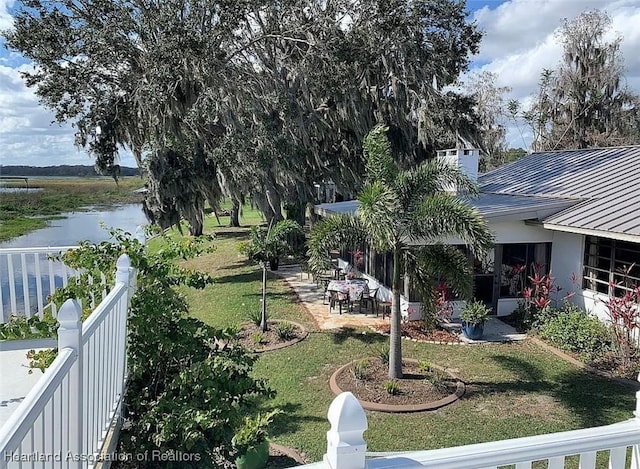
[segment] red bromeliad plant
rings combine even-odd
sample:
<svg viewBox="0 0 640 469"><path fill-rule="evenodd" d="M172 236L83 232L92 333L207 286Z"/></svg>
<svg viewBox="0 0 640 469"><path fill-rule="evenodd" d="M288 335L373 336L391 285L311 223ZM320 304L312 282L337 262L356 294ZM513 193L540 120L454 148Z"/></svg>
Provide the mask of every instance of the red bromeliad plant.
<svg viewBox="0 0 640 469"><path fill-rule="evenodd" d="M621 367L628 370L637 351L636 341L634 338L634 331L640 327L640 285L625 289L623 296L612 296L605 302L615 340L615 351ZM620 284L611 283L610 285L613 290L621 288Z"/></svg>

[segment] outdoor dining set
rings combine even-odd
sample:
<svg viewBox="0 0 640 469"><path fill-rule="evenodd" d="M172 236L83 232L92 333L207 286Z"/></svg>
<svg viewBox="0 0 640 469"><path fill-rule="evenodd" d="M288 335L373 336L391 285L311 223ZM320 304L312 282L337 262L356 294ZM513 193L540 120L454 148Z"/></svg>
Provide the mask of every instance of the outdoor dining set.
<svg viewBox="0 0 640 469"><path fill-rule="evenodd" d="M316 276L316 280L323 293L323 302L328 302L330 311L336 310L342 315L343 309L347 312L355 312L356 306L358 313L366 312L379 314L381 310L384 316L387 311L388 303L378 298L378 288L370 288L367 280L362 278L349 278L349 274L344 272L343 269L336 266L333 270Z"/></svg>

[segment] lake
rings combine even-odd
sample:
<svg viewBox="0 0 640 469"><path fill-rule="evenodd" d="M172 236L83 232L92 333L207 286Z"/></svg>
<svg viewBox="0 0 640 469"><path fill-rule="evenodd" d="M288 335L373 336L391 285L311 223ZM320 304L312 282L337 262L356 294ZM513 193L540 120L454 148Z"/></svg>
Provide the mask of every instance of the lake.
<svg viewBox="0 0 640 469"><path fill-rule="evenodd" d="M148 224L140 204L129 204L110 208L100 207L90 211L63 213L67 218L49 221L49 226L0 244L0 248L52 247L73 246L83 239L97 244L110 238L108 231L99 226L102 221L107 227L120 228L133 234L138 226ZM37 310L37 300L38 282L44 298L55 288L62 287L65 276L66 268L57 262L50 268L45 256L41 256L38 268L32 256L27 256L24 266L24 273L20 255L15 255L10 269L8 255L0 255L0 322L7 321L11 313L23 314L26 309L25 294L28 295L31 314ZM8 274L11 269L14 274L11 282ZM10 288L12 282L16 288Z"/></svg>
<svg viewBox="0 0 640 469"><path fill-rule="evenodd" d="M0 248L64 246L76 245L81 239L96 243L110 239L108 232L100 226L100 222L104 222L107 227L120 228L133 234L138 226L148 224L140 204L128 204L111 208L100 207L90 211L82 212L70 212L60 214L68 218L50 221L49 226L5 242L0 243Z"/></svg>

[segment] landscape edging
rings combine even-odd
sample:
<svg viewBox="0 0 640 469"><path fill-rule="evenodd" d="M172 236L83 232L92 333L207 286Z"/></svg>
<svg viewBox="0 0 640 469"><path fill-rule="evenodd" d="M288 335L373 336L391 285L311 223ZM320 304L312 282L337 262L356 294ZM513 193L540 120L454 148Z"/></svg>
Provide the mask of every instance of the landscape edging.
<svg viewBox="0 0 640 469"><path fill-rule="evenodd" d="M431 366L446 373L457 380L455 392L442 399L424 404L404 405L398 405L384 404L360 400L358 400L362 407L367 410L391 413L408 413L428 411L437 409L453 403L465 394L465 384L458 376L444 368L432 364ZM337 377L345 368L363 359L356 359L338 368L330 377L329 384L331 390L336 396L344 391L337 385ZM407 362L418 363L418 360L408 358L404 358L402 362Z"/></svg>
<svg viewBox="0 0 640 469"><path fill-rule="evenodd" d="M617 377L611 373L595 368L578 360L561 350L553 346L534 336L529 336L529 340L549 352L561 358L578 367L597 375L619 383L632 386L640 389L640 382L630 379Z"/></svg>
<svg viewBox="0 0 640 469"><path fill-rule="evenodd" d="M285 319L269 319L268 322L287 322L293 324L299 328L302 332L300 336L293 339L289 341L278 344L260 349L253 349L252 352L255 353L261 353L273 351L288 347L296 344L300 342L306 338L309 333L307 329L301 324L294 321L289 320Z"/></svg>

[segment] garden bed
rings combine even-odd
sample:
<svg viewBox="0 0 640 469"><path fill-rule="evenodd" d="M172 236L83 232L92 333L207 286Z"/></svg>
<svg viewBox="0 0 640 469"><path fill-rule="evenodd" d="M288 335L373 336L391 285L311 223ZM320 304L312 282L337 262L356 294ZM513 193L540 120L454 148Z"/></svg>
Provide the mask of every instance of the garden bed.
<svg viewBox="0 0 640 469"><path fill-rule="evenodd" d="M242 325L240 330L236 336L236 341L248 350L260 353L279 349L293 345L307 337L308 333L305 327L297 322L273 319L267 320L267 331L262 331L259 325L252 323L246 323Z"/></svg>
<svg viewBox="0 0 640 469"><path fill-rule="evenodd" d="M457 377L438 366L409 359L403 360L403 378L398 380L390 380L388 374L388 365L379 358L369 358L354 361L338 369L331 378L331 388L335 394L345 391L352 392L361 403L365 409L387 412L414 412L436 409L452 403L464 394L464 385Z"/></svg>

